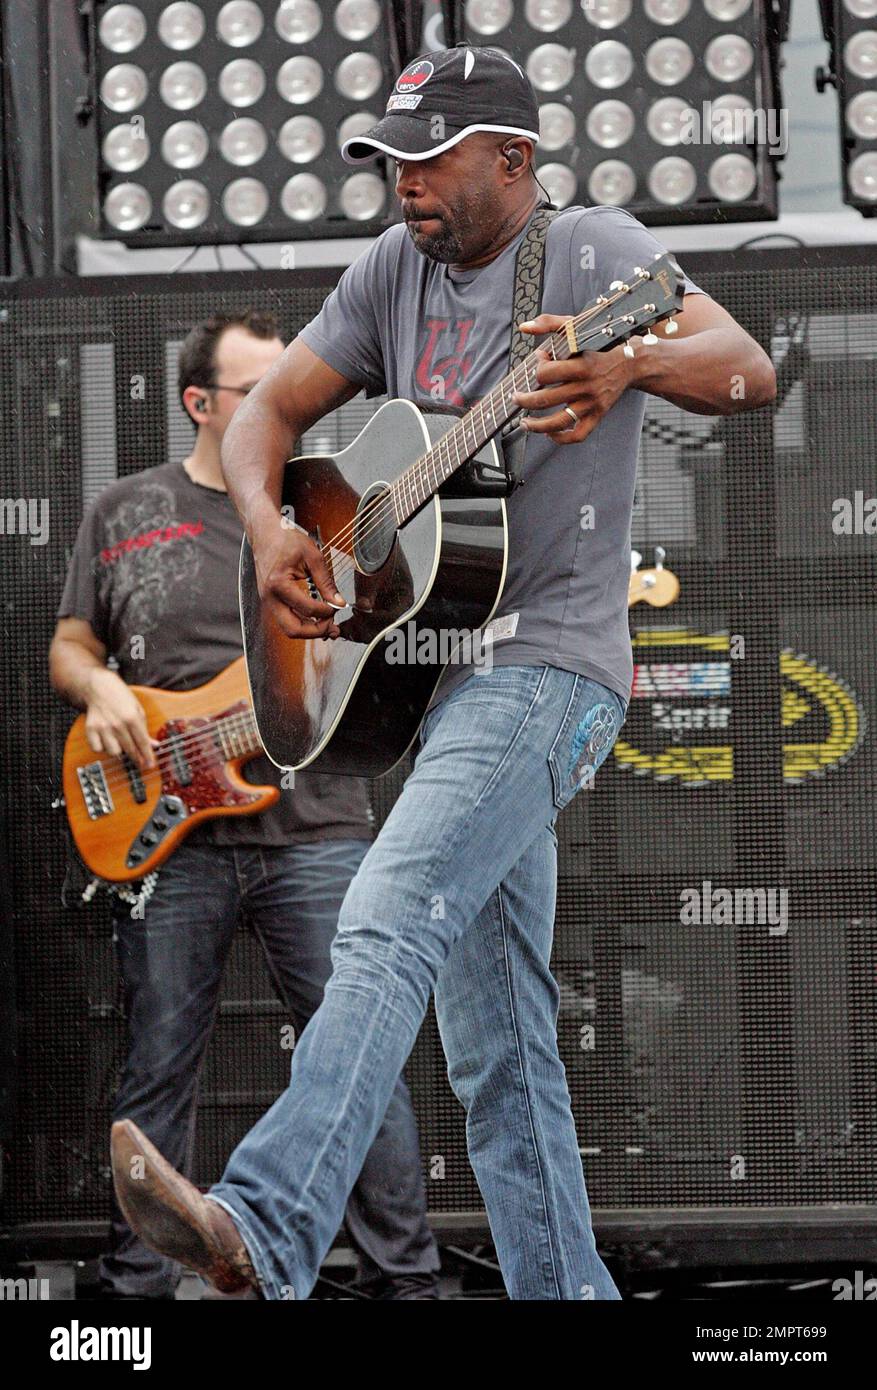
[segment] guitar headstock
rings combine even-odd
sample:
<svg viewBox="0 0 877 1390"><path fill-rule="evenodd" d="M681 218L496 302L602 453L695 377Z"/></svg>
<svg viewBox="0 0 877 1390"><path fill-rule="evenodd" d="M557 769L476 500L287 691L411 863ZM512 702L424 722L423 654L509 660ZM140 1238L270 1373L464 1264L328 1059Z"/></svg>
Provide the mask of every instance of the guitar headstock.
<svg viewBox="0 0 877 1390"><path fill-rule="evenodd" d="M633 569L629 580L628 601L629 607L640 601L644 601L655 607L663 607L672 604L678 596L680 589L679 579L672 572L664 568L663 561L666 554L662 547L656 547L654 568L641 569L637 568L642 558L635 550L632 554Z"/></svg>
<svg viewBox="0 0 877 1390"><path fill-rule="evenodd" d="M625 341L642 329L668 318L667 333L676 332L676 325L671 316L682 311L684 275L671 253L666 252L645 266L636 266L627 281L613 281L606 293L599 296L584 310L568 321L557 333L565 341L570 357L587 349L600 350Z"/></svg>

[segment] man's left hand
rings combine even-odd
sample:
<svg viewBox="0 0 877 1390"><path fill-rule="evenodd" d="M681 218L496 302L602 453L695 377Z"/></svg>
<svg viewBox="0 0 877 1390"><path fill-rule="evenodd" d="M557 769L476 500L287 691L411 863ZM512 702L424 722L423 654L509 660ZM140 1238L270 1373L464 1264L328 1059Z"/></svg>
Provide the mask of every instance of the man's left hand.
<svg viewBox="0 0 877 1390"><path fill-rule="evenodd" d="M625 356L621 345L603 351L587 350L576 357L555 361L545 348L537 348L536 355L540 359L536 374L540 389L532 391L514 391L513 398L529 412L556 407L551 414L538 417L528 414L521 418L521 425L531 432L547 434L556 444L577 443L584 440L631 383L630 359ZM573 316L542 314L525 324L519 324L520 331L539 336L556 331ZM575 424L564 406L577 416Z"/></svg>

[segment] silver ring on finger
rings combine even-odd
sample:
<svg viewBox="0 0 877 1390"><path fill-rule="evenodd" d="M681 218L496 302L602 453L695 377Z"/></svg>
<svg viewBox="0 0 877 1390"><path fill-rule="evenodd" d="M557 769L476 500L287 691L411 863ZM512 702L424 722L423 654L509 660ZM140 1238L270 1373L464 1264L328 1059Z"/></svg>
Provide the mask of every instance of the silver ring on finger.
<svg viewBox="0 0 877 1390"><path fill-rule="evenodd" d="M579 423L579 419L575 412L568 406L564 406L563 409L570 417L572 421L572 425L568 426L567 429L570 429Z"/></svg>

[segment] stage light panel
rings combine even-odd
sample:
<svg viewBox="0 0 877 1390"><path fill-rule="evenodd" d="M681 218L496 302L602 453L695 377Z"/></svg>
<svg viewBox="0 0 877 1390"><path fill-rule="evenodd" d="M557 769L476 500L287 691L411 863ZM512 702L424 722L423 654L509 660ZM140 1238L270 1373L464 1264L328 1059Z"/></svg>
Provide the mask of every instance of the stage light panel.
<svg viewBox="0 0 877 1390"><path fill-rule="evenodd" d="M389 45L390 0L175 0L141 0L136 5L97 0L92 19L94 27L97 184L102 234L136 245L215 244L309 236L376 234L398 216L383 159L365 174L341 161L342 140L377 123L395 76Z"/></svg>
<svg viewBox="0 0 877 1390"><path fill-rule="evenodd" d="M540 98L540 141L534 161L541 181L556 205L608 203L624 206L647 223L752 219L776 217L777 164L785 152L787 125L780 107L776 38L767 0L467 0L462 6L462 33L469 42L496 46L523 65Z"/></svg>

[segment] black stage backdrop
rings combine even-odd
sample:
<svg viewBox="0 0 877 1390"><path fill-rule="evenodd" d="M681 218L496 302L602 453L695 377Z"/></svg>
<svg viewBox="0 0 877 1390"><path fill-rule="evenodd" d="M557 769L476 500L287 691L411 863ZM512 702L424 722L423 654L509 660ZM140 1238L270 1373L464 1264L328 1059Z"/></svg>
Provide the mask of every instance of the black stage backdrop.
<svg viewBox="0 0 877 1390"><path fill-rule="evenodd" d="M717 1223L745 1212L845 1211L861 1223L877 1190L877 839L875 835L875 608L877 537L867 531L877 445L877 262L868 248L687 256L685 268L773 353L781 385L776 407L736 418L696 417L649 398L632 541L648 564L660 544L683 589L674 607L632 609L637 678L624 735L592 792L581 794L559 820L560 874L554 966L561 988L559 1031L598 1230L623 1217L640 1230L648 1209L710 1208ZM186 455L191 434L175 398L175 356L188 327L218 306L273 308L290 337L316 312L339 271L219 274L25 283L4 290L0 315L0 417L2 493L4 903L11 913L15 963L16 1084L3 1092L6 1158L2 1201L6 1230L93 1230L107 1218L108 1111L125 1044L120 992L103 893L85 906L58 808L61 746L72 716L49 689L45 659L55 608L84 503L114 477ZM201 1086L195 1177L203 1185L217 1178L232 1147L285 1085L290 1054L278 1045L283 1017L253 935L244 925L237 938ZM463 1113L448 1087L434 1019L430 1012L408 1066L419 1120L431 1212L448 1224L480 1221L481 1200L466 1158ZM788 894L775 923L683 922L686 894L757 888ZM343 447L379 403L359 398L313 429L302 450ZM47 501L48 539L25 534L21 503ZM372 787L379 823L398 792L402 771Z"/></svg>

